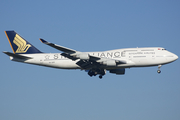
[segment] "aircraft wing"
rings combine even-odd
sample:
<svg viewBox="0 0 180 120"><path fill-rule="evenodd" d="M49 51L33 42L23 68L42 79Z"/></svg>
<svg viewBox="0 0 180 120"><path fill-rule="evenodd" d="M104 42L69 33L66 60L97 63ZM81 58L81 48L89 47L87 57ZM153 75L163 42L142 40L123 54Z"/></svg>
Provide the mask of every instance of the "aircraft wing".
<svg viewBox="0 0 180 120"><path fill-rule="evenodd" d="M50 46L58 50L62 51L66 53L73 54L71 53L76 53L77 51L72 49L61 46L51 43L48 42L43 39L40 38L40 41L45 44Z"/></svg>
<svg viewBox="0 0 180 120"><path fill-rule="evenodd" d="M42 39L40 39L42 43L43 43L52 47L56 49L64 52L65 53L61 53L61 55L68 58L72 60L75 60L80 59L76 64L80 66L81 68L85 69L89 69L95 67L99 67L103 65L111 66L115 66L119 64L126 64L126 61L121 60L117 60L108 58L103 58L91 55L85 52L81 52L68 48L58 45L51 43L48 42Z"/></svg>

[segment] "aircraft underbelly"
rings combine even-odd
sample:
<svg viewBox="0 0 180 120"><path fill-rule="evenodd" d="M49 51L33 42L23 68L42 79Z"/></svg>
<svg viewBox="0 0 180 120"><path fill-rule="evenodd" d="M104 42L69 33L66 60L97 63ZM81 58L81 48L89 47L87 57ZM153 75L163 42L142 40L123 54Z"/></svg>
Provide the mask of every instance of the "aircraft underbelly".
<svg viewBox="0 0 180 120"><path fill-rule="evenodd" d="M49 67L64 69L80 69L80 68L76 63L75 61L69 60L50 60L46 61L48 60L36 59L32 59L26 60L14 58L9 58L13 61L25 63L37 65Z"/></svg>

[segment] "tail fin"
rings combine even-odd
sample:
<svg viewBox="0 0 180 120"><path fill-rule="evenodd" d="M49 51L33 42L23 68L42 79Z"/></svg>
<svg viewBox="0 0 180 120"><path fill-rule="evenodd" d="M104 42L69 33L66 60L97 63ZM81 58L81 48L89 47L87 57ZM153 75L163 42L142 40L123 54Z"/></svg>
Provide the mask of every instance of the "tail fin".
<svg viewBox="0 0 180 120"><path fill-rule="evenodd" d="M42 53L41 51L36 48L31 44L19 35L14 31L5 31L5 33L7 37L11 47L15 55L16 54L25 54L38 53Z"/></svg>

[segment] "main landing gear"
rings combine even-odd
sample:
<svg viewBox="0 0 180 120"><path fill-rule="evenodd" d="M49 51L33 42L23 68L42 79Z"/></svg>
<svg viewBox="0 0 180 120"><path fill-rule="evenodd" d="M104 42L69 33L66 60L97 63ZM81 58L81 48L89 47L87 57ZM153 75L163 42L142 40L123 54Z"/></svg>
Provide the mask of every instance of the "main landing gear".
<svg viewBox="0 0 180 120"><path fill-rule="evenodd" d="M89 70L88 75L92 77L93 76L95 76L99 74L99 78L102 79L103 75L104 76L106 72L106 70L102 69L96 69L92 70Z"/></svg>
<svg viewBox="0 0 180 120"><path fill-rule="evenodd" d="M160 75L161 71L160 69L162 65L159 65L158 68L157 72L158 72Z"/></svg>

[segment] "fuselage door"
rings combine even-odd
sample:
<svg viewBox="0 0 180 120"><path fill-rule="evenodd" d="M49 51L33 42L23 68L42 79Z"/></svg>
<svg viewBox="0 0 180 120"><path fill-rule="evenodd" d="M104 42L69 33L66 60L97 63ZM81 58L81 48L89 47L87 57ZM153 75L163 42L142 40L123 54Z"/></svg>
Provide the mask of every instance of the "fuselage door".
<svg viewBox="0 0 180 120"><path fill-rule="evenodd" d="M126 51L122 51L121 53L121 57L126 57Z"/></svg>

